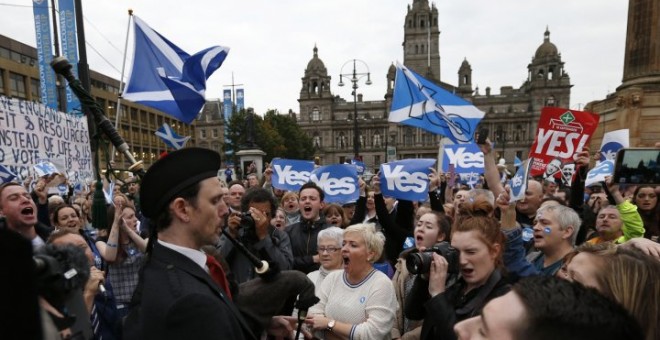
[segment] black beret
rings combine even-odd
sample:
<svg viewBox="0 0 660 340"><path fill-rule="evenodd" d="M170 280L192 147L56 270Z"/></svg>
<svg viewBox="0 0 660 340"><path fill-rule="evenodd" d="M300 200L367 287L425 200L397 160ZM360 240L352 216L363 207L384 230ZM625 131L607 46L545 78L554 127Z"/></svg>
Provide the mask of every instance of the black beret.
<svg viewBox="0 0 660 340"><path fill-rule="evenodd" d="M192 185L211 177L216 177L221 164L221 156L216 152L208 149L192 147L179 150L170 153L156 162L150 167L141 181L140 194L141 211L147 218L155 218L161 213L163 208L173 200L178 193Z"/></svg>

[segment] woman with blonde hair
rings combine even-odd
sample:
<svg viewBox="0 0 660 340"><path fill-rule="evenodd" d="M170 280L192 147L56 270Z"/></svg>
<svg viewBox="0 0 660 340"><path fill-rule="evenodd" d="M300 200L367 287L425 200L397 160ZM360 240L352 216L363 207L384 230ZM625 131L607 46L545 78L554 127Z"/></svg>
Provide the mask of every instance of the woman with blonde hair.
<svg viewBox="0 0 660 340"><path fill-rule="evenodd" d="M566 267L560 276L570 281L575 281L599 290L601 293L622 305L639 323L646 335L646 340L654 340L660 338L660 262L636 249L618 247L610 243L604 243L595 245L583 244L565 258Z"/></svg>
<svg viewBox="0 0 660 340"><path fill-rule="evenodd" d="M382 255L384 244L384 237L381 232L376 232L374 224L357 224L348 227L344 232L341 254L343 259L343 270L335 271L329 274L322 283L318 296L320 299L319 303L312 307L305 322L315 331L319 337L329 339L389 339L391 330L393 326L397 307L393 285L387 276L374 268L373 263Z"/></svg>

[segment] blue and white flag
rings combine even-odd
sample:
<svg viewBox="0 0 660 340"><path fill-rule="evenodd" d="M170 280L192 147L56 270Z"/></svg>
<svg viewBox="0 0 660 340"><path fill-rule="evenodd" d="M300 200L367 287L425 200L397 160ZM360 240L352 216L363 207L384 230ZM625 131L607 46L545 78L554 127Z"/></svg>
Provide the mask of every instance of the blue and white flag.
<svg viewBox="0 0 660 340"><path fill-rule="evenodd" d="M399 199L414 201L425 201L428 197L430 168L433 167L436 161L435 159L406 159L388 163L381 164L379 173L381 186L381 191L384 196L390 196Z"/></svg>
<svg viewBox="0 0 660 340"><path fill-rule="evenodd" d="M15 174L7 168L0 164L0 184L10 182L17 178L16 174Z"/></svg>
<svg viewBox="0 0 660 340"><path fill-rule="evenodd" d="M365 166L364 162L358 160L352 159L351 160L351 164L355 166L357 169L357 174L361 176L362 175L363 175L365 170Z"/></svg>
<svg viewBox="0 0 660 340"><path fill-rule="evenodd" d="M442 167L443 172L449 172L450 163L454 165L455 173L463 174L468 173L484 173L484 155L476 144L472 143L470 144L462 144L444 145L444 149Z"/></svg>
<svg viewBox="0 0 660 340"><path fill-rule="evenodd" d="M511 189L510 198L509 202L514 202L520 200L524 198L527 187L528 181L528 176L531 164L533 163L533 158L529 158L524 165L525 166L520 166L515 174L508 183Z"/></svg>
<svg viewBox="0 0 660 340"><path fill-rule="evenodd" d="M293 160L277 158L274 158L271 162L271 166L273 171L272 180L272 186L279 189L297 192L303 184L309 182L311 174L314 169L314 161Z"/></svg>
<svg viewBox="0 0 660 340"><path fill-rule="evenodd" d="M46 0L33 0L33 10L36 38L36 45L40 84L40 94L41 102L50 108L57 110L58 104L56 82L56 76L50 64L53 58L53 45L51 37L49 10L49 2Z"/></svg>
<svg viewBox="0 0 660 340"><path fill-rule="evenodd" d="M474 135L476 127L485 113L477 108L467 101L447 91L397 62L395 83L389 121L420 128L433 133L446 136L453 142L457 144L473 142Z"/></svg>
<svg viewBox="0 0 660 340"><path fill-rule="evenodd" d="M191 56L151 28L137 16L133 16L134 22L135 39L132 69L122 95L125 99L148 106L161 111L189 125L197 116L205 103L206 80L220 67L229 52L229 48L220 46L210 47Z"/></svg>
<svg viewBox="0 0 660 340"><path fill-rule="evenodd" d="M190 138L190 136L182 137L175 132L167 123L163 123L163 124L155 133L155 135L161 138L166 145L177 150L182 149Z"/></svg>
<svg viewBox="0 0 660 340"><path fill-rule="evenodd" d="M237 89L236 92L236 99L235 97L236 103L236 111L239 112L244 109L244 89Z"/></svg>
<svg viewBox="0 0 660 340"><path fill-rule="evenodd" d="M629 147L629 129L622 129L608 132L604 134L600 150L600 161L611 160L615 160L617 151L623 148Z"/></svg>
<svg viewBox="0 0 660 340"><path fill-rule="evenodd" d="M518 167L522 165L522 161L516 156L514 156L514 167Z"/></svg>
<svg viewBox="0 0 660 340"><path fill-rule="evenodd" d="M614 169L614 160L607 160L602 162L589 171L585 180L585 186L587 187L592 185L592 184L605 181L605 177L613 175Z"/></svg>
<svg viewBox="0 0 660 340"><path fill-rule="evenodd" d="M106 189L103 189L103 193L107 204L113 204L113 200L114 192L115 182L110 182L107 187Z"/></svg>
<svg viewBox="0 0 660 340"><path fill-rule="evenodd" d="M75 16L75 8L73 0L59 0L58 2L60 22L59 26L62 55L66 57L72 65L77 65L79 60L78 53L77 34ZM82 115L81 105L79 100L73 93L69 86L65 87L66 97L66 112ZM78 68L73 66L72 70L73 74L78 78Z"/></svg>
<svg viewBox="0 0 660 340"><path fill-rule="evenodd" d="M52 162L46 161L41 161L33 166L34 171L35 169L36 177L39 178L45 176L54 174L59 173L58 169L56 167Z"/></svg>
<svg viewBox="0 0 660 340"><path fill-rule="evenodd" d="M332 165L322 166L313 170L309 179L322 188L325 194L324 202L329 203L338 203L355 202L359 197L359 184L357 174L357 170L354 165L344 164L336 164Z"/></svg>

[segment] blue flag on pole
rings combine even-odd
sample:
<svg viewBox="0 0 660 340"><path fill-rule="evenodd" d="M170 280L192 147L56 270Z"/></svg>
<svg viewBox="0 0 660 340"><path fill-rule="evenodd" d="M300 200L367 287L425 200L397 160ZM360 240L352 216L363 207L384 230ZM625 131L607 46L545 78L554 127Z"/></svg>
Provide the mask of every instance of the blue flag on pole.
<svg viewBox="0 0 660 340"><path fill-rule="evenodd" d="M430 167L434 166L436 159L406 159L380 165L380 175L381 191L383 195L413 201L424 201L428 198L429 180Z"/></svg>
<svg viewBox="0 0 660 340"><path fill-rule="evenodd" d="M155 133L155 135L161 138L166 145L176 150L182 149L190 138L190 136L182 137L175 132L167 123L163 123L163 124Z"/></svg>
<svg viewBox="0 0 660 340"><path fill-rule="evenodd" d="M461 144L473 142L476 127L485 113L477 108L467 101L449 92L398 63L397 64L393 98L389 117L389 121L420 128L433 133L446 136L454 143Z"/></svg>
<svg viewBox="0 0 660 340"><path fill-rule="evenodd" d="M191 56L151 28L138 17L134 16L134 27L135 37L132 69L122 96L127 100L157 109L185 123L189 124L195 119L205 103L206 80L220 67L229 52L229 48L220 46L210 47Z"/></svg>
<svg viewBox="0 0 660 340"><path fill-rule="evenodd" d="M16 179L17 176L7 168L0 164L0 184L6 183Z"/></svg>
<svg viewBox="0 0 660 340"><path fill-rule="evenodd" d="M347 164L336 164L332 165L322 166L313 170L309 179L315 183L324 190L325 195L324 202L329 203L342 203L358 201L359 195L359 187L357 175L357 170L356 166Z"/></svg>

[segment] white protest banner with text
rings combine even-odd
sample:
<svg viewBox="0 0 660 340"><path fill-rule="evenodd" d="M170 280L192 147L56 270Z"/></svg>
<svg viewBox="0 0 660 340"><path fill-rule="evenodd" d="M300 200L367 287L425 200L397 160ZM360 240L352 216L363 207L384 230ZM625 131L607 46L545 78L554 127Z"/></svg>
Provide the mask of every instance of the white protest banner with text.
<svg viewBox="0 0 660 340"><path fill-rule="evenodd" d="M65 168L58 168L59 172L74 174L74 178L70 178L70 182L80 182L93 177L92 161L89 142L89 137L86 117L71 115L56 111L39 103L18 99L0 96L0 163L15 174L30 175L36 175L33 166L44 160L56 161Z"/></svg>

